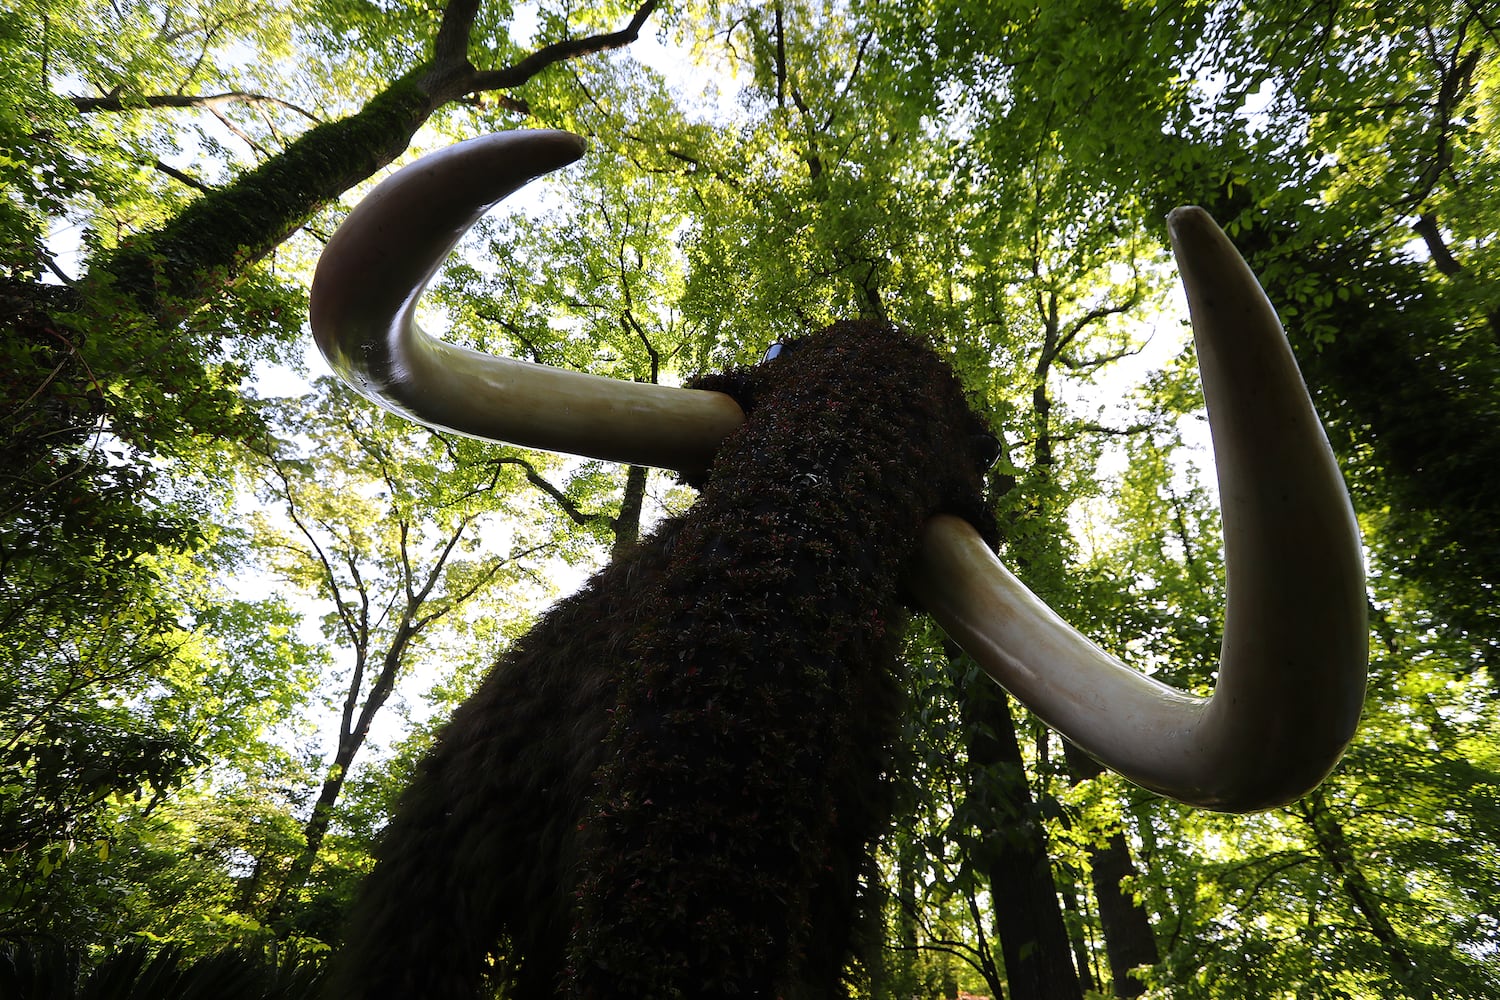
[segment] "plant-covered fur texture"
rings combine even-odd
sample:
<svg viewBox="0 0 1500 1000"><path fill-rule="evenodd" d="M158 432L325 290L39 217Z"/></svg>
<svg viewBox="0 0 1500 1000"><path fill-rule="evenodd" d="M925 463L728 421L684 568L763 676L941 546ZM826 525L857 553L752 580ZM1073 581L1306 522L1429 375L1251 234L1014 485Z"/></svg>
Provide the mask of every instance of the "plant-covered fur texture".
<svg viewBox="0 0 1500 1000"><path fill-rule="evenodd" d="M897 645L907 612L901 579L924 521L936 511L960 514L990 535L981 478L995 447L945 364L918 341L881 324L845 323L795 341L778 358L697 383L733 395L748 413L745 425L724 441L695 505L559 604L506 656L448 724L397 808L353 913L332 994L344 998L473 998L493 956L512 997L825 997L841 995L872 844L889 817L888 765L901 702Z"/></svg>

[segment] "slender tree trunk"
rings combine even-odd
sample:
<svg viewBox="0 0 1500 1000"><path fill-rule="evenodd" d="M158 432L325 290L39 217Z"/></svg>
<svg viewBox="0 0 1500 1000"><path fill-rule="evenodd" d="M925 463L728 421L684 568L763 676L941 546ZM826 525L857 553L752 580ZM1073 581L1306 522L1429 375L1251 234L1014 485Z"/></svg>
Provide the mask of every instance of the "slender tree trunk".
<svg viewBox="0 0 1500 1000"><path fill-rule="evenodd" d="M610 558L617 558L638 542L648 473L646 467L633 465L628 467L625 486L619 513L611 522L614 538Z"/></svg>
<svg viewBox="0 0 1500 1000"><path fill-rule="evenodd" d="M885 992L876 995L901 1000L918 995L919 984L918 965L919 967L916 880L914 866L916 851L911 838L898 832L895 856L896 896L894 900L896 959L887 963Z"/></svg>
<svg viewBox="0 0 1500 1000"><path fill-rule="evenodd" d="M1099 910L1111 975L1111 985L1114 995L1123 998L1139 997L1145 992L1145 985L1129 973L1137 967L1157 965L1160 959L1149 913L1122 884L1138 875L1123 831L1115 831L1103 845L1092 845L1089 849L1092 885ZM1103 771L1100 765L1071 744L1064 742L1066 759L1074 778L1079 781L1095 777Z"/></svg>
<svg viewBox="0 0 1500 1000"><path fill-rule="evenodd" d="M1070 880L1066 883L1058 885L1059 896L1065 913L1070 916L1074 932L1069 934L1069 938L1073 952L1074 966L1077 972L1081 990L1086 993L1096 991L1096 985L1085 931L1086 922L1079 905L1079 894L1075 884Z"/></svg>
<svg viewBox="0 0 1500 1000"><path fill-rule="evenodd" d="M337 750L334 761L328 771L311 814L304 828L303 845L287 874L267 914L266 922L274 927L278 939L284 936L288 928L277 927L285 917L290 901L303 887L310 876L335 813L335 807L350 768L363 740L362 736L359 740L344 740Z"/></svg>
<svg viewBox="0 0 1500 1000"><path fill-rule="evenodd" d="M1307 825L1319 856L1333 870L1356 912L1363 918L1370 933L1379 943L1391 967L1393 977L1415 1000L1432 1000L1437 994L1418 962L1414 960L1405 942L1384 911L1378 891L1371 885L1359 864L1349 843L1343 825L1329 807L1324 790L1320 788L1295 805L1292 809Z"/></svg>
<svg viewBox="0 0 1500 1000"><path fill-rule="evenodd" d="M1044 830L1026 782L1024 764L1005 692L986 679L980 679L965 692L964 718L971 769L969 796L985 828L980 831L975 863L989 875L997 928L1011 1000L1081 1000L1081 990L1052 874Z"/></svg>
<svg viewBox="0 0 1500 1000"><path fill-rule="evenodd" d="M1123 833L1116 832L1104 845L1090 849L1092 883L1099 908L1114 995L1124 998L1139 997L1145 993L1146 985L1131 974L1135 968L1156 966L1160 959L1149 915L1134 896L1123 888L1122 881L1138 875Z"/></svg>
<svg viewBox="0 0 1500 1000"><path fill-rule="evenodd" d="M418 631L412 626L417 605L409 603L403 619L381 661L379 670L362 704L358 702L364 667L358 664L345 707L338 746L304 830L303 843L267 912L265 922L272 927L279 939L292 929L284 925L288 910L310 876L334 817L336 804L354 761L368 737L372 722L392 693L410 643Z"/></svg>

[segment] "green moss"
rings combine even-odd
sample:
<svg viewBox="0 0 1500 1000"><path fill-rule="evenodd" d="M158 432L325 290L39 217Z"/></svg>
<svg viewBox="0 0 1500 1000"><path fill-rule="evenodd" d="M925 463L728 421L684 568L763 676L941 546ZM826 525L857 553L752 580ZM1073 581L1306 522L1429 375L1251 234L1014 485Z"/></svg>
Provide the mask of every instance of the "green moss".
<svg viewBox="0 0 1500 1000"><path fill-rule="evenodd" d="M584 874L571 951L576 992L585 997L836 996L854 936L860 884L871 864L869 849L889 816L892 792L885 782L901 701L897 647L907 614L899 582L925 520L937 509L960 510L981 524L979 463L971 449L984 428L967 410L955 379L930 351L883 325L844 324L796 343L777 361L698 384L732 392L749 412L746 424L720 451L700 499L674 541L668 569L649 605L635 610L592 813L585 818Z"/></svg>
<svg viewBox="0 0 1500 1000"><path fill-rule="evenodd" d="M425 67L398 80L353 115L312 128L281 153L221 189L195 200L163 227L128 240L99 268L119 290L132 296L142 312L160 322L173 322L197 307L250 264L267 255L321 208L398 157L435 108L420 84Z"/></svg>
<svg viewBox="0 0 1500 1000"><path fill-rule="evenodd" d="M981 472L994 447L940 358L887 326L848 323L805 338L774 361L698 383L733 393L747 411L747 422L725 441L696 503L557 606L518 643L450 722L398 808L355 911L337 971L337 996L474 995L489 956L498 955L510 998L837 997L856 936L872 843L887 824L893 796L887 777L902 702L898 642L907 613L900 580L927 517L945 509L984 523Z"/></svg>

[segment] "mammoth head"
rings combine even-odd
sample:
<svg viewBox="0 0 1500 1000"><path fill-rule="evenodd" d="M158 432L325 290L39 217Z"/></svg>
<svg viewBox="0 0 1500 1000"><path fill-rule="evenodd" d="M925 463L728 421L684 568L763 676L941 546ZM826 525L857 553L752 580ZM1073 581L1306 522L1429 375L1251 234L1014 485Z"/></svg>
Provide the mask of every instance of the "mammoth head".
<svg viewBox="0 0 1500 1000"><path fill-rule="evenodd" d="M1227 561L1228 605L1216 690L1207 698L1176 690L1125 666L1074 630L1008 572L971 523L950 514L935 515L923 527L920 551L909 568L908 587L944 629L996 680L1069 740L1134 782L1190 804L1221 810L1254 810L1287 802L1311 789L1330 771L1354 733L1363 699L1367 640L1363 567L1358 530L1339 471L1273 309L1227 238L1201 209L1183 207L1170 214L1169 226L1187 294L1217 460ZM413 321L418 297L453 244L490 207L529 181L580 157L584 142L566 132L511 132L474 139L427 157L387 178L353 212L327 245L312 285L311 321L319 345L335 370L364 395L419 422L473 436L600 459L666 468L700 478L725 438L745 420L740 406L725 393L622 382L474 352L427 337Z"/></svg>

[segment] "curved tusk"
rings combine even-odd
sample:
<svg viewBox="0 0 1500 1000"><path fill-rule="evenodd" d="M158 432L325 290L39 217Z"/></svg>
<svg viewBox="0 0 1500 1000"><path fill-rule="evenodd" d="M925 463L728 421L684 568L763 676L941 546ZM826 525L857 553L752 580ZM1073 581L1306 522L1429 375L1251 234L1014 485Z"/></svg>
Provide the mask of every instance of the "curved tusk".
<svg viewBox="0 0 1500 1000"><path fill-rule="evenodd" d="M745 420L739 406L726 394L614 380L477 352L429 338L413 318L420 295L452 247L487 210L534 178L575 161L585 151L582 138L560 131L518 131L475 138L425 157L383 180L354 210L330 240L319 261L311 290L310 321L318 344L334 370L356 390L387 408L426 424L480 438L618 462L654 466L696 475L706 470L721 440Z"/></svg>
<svg viewBox="0 0 1500 1000"><path fill-rule="evenodd" d="M1366 596L1359 531L1340 474L1274 310L1231 243L1203 209L1182 207L1169 215L1169 226L1187 294L1218 466L1227 568L1228 602L1217 687L1208 699L1188 695L1123 666L1067 624L1004 568L969 524L947 515L928 523L914 584L937 621L986 671L1050 725L1098 760L1142 785L1192 805L1237 812L1268 808L1302 796L1327 776L1354 734L1363 701L1367 654Z"/></svg>

